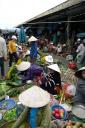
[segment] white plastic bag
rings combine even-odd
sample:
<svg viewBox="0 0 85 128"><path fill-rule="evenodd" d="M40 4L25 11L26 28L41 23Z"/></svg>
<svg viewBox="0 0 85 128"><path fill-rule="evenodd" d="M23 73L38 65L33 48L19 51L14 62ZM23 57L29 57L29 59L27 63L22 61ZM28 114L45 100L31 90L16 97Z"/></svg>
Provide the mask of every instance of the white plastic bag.
<svg viewBox="0 0 85 128"><path fill-rule="evenodd" d="M72 96L75 96L76 92L76 87L73 85L69 85L67 88L66 93Z"/></svg>

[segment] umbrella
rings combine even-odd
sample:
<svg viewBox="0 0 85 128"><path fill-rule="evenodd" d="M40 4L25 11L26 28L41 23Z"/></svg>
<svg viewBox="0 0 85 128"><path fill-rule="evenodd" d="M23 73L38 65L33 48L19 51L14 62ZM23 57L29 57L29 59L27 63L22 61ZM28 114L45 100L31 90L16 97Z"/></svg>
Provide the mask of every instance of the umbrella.
<svg viewBox="0 0 85 128"><path fill-rule="evenodd" d="M24 27L22 26L19 33L19 42L21 43L25 43L26 41L26 35L24 29Z"/></svg>

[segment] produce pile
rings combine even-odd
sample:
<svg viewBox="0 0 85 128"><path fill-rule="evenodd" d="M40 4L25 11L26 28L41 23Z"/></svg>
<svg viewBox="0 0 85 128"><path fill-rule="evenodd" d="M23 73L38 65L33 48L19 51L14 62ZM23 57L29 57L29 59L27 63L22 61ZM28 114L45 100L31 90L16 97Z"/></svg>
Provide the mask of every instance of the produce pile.
<svg viewBox="0 0 85 128"><path fill-rule="evenodd" d="M8 110L4 115L4 117L3 117L5 121L11 121L16 119L16 109L11 109L13 110Z"/></svg>
<svg viewBox="0 0 85 128"><path fill-rule="evenodd" d="M6 92L10 90L10 89L9 85L8 87L5 81L1 81L0 84L0 96L2 96L6 94Z"/></svg>
<svg viewBox="0 0 85 128"><path fill-rule="evenodd" d="M72 70L68 68L66 68L66 67L62 65L63 66L60 66L61 71L61 75L62 81L64 81L70 83L74 85L76 85L77 79L74 74L75 72Z"/></svg>
<svg viewBox="0 0 85 128"><path fill-rule="evenodd" d="M57 109L57 108L53 110L52 115L57 119L63 119L64 117L64 110L62 109Z"/></svg>
<svg viewBox="0 0 85 128"><path fill-rule="evenodd" d="M69 122L66 122L66 124L64 128L85 128L85 124L83 122L83 124L79 122L75 122L77 123L71 121L67 121Z"/></svg>

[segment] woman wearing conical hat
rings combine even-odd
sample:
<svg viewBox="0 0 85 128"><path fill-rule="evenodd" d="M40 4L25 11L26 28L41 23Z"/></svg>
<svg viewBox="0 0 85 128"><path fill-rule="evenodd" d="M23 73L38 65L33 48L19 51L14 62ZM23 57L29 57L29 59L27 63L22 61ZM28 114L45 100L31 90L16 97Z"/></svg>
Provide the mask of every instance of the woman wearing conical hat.
<svg viewBox="0 0 85 128"><path fill-rule="evenodd" d="M53 64L48 66L49 72L47 76L45 76L44 80L43 80L41 85L39 86L42 88L50 93L50 94L55 95L58 93L60 93L61 88L62 90L61 85L61 75L60 77L61 72L57 64Z"/></svg>
<svg viewBox="0 0 85 128"><path fill-rule="evenodd" d="M43 68L37 65L33 64L29 63L31 62L22 61L19 65L16 65L17 70L19 71L19 75L23 83L24 81L24 83L30 80L32 81L37 77L41 75L43 71Z"/></svg>
<svg viewBox="0 0 85 128"><path fill-rule="evenodd" d="M28 41L29 42L31 46L30 53L30 59L31 63L35 63L34 62L37 57L38 52L37 47L37 43L35 43L39 40L33 36L31 36Z"/></svg>
<svg viewBox="0 0 85 128"><path fill-rule="evenodd" d="M51 112L49 103L50 101L50 94L39 87L35 86L34 86L29 89L21 93L19 97L19 102L20 100L21 104L25 106L25 109L24 110L19 117L12 128L20 128L23 124L24 122L25 124L27 120L27 127L24 126L24 128L51 128Z"/></svg>

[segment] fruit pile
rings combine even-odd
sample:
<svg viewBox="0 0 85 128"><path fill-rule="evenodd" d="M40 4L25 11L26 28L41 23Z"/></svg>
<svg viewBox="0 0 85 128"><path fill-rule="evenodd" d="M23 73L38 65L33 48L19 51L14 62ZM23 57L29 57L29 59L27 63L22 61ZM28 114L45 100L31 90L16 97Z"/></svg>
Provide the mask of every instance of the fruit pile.
<svg viewBox="0 0 85 128"><path fill-rule="evenodd" d="M72 121L68 121L67 123L66 121L66 125L65 128L85 128L85 124L81 124L80 122L73 123Z"/></svg>
<svg viewBox="0 0 85 128"><path fill-rule="evenodd" d="M55 108L52 113L53 116L57 119L63 119L64 117L64 109L60 109L59 107L59 109Z"/></svg>

